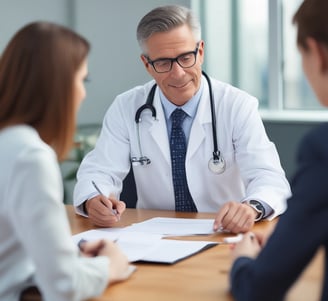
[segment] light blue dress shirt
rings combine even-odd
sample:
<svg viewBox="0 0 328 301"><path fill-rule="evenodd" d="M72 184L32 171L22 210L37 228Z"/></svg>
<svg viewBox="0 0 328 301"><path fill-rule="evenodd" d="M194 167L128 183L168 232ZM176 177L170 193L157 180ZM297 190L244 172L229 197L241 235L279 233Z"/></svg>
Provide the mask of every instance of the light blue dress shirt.
<svg viewBox="0 0 328 301"><path fill-rule="evenodd" d="M192 124L197 112L198 105L200 101L200 98L202 94L204 85L204 78L201 82L200 88L194 96L182 106L177 106L168 100L159 88L159 94L160 98L163 108L167 126L168 136L169 138L171 133L172 123L171 118L170 118L172 113L176 108L180 108L184 110L187 115L183 123L182 127L185 134L186 139L186 143L188 146L189 137L191 129Z"/></svg>

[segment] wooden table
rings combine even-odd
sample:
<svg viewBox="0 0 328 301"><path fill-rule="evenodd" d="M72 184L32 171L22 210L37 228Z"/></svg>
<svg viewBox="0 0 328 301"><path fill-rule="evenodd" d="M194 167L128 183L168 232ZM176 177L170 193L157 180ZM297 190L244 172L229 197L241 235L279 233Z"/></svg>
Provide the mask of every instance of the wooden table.
<svg viewBox="0 0 328 301"><path fill-rule="evenodd" d="M115 301L177 301L181 300L196 301L232 301L233 299L229 293L229 270L231 265L230 250L228 245L218 245L172 265L145 263L137 263L137 270L128 280L121 283L114 284L107 288L103 295L89 301L102 301L106 300ZM291 289L286 299L288 301L313 300L319 300L323 275L323 251L320 250L310 265ZM213 218L215 214L205 213L180 213L168 211L133 209L127 209L117 227L122 227L154 217L160 216L165 217L206 218ZM87 218L76 215L72 206L67 204L67 211L73 235L94 228ZM226 234L216 234L207 236L182 238L184 239L221 241ZM274 226L274 222L263 221L255 225L254 231L270 231ZM38 300L34 293L30 294L26 293L23 297L24 301Z"/></svg>

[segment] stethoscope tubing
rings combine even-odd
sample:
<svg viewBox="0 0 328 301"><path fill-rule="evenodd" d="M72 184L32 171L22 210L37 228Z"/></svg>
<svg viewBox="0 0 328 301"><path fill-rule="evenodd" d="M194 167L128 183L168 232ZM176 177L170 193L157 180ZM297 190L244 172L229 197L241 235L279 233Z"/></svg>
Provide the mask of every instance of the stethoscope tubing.
<svg viewBox="0 0 328 301"><path fill-rule="evenodd" d="M213 156L210 160L208 166L211 171L218 174L222 173L225 169L225 162L218 148L217 138L216 125L215 107L212 87L210 78L208 76L203 70L202 72L208 84L209 89L210 105L211 109L212 127L213 151ZM136 156L132 158L132 164L137 165L143 165L150 164L150 159L143 155L141 144L140 137L139 123L141 122L141 115L144 110L150 110L152 115L152 119L156 120L157 114L156 109L153 104L154 97L157 84L155 83L152 87L147 97L146 103L139 107L135 115L135 121L137 126L137 130L138 144L140 155L139 160Z"/></svg>

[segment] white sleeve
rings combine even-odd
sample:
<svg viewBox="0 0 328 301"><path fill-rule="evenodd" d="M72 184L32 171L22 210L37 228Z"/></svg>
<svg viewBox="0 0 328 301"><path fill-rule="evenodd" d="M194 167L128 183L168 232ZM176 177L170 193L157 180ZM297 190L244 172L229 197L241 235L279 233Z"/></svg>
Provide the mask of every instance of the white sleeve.
<svg viewBox="0 0 328 301"><path fill-rule="evenodd" d="M246 195L245 199L252 199L264 202L272 208L272 214L266 218L271 219L284 212L286 208L286 200L291 194L290 187L280 163L279 155L275 146L268 138L262 121L258 111L258 101L251 96L248 100L241 98L232 109L234 120L240 121L234 124L233 138L236 154L236 159L240 168L241 175L246 188Z"/></svg>
<svg viewBox="0 0 328 301"><path fill-rule="evenodd" d="M81 300L100 295L109 283L109 261L108 257L85 258L79 257L77 248L73 243L65 208L62 202L63 196L63 190L60 172L54 153L46 149L35 149L22 155L17 163L13 174L15 178L11 179L8 189L8 197L7 201L11 220L15 221L13 225L19 239L35 267L35 276L36 282L45 300Z"/></svg>
<svg viewBox="0 0 328 301"><path fill-rule="evenodd" d="M128 173L131 165L130 160L130 142L128 137L127 122L128 117L122 109L121 98L116 98L106 113L102 126L101 131L94 149L85 156L80 165L77 174L77 182L74 188L73 199L75 209L78 214L84 215L81 204L97 194L91 181L95 181L103 193L108 196L112 194L119 198L122 188L122 181Z"/></svg>

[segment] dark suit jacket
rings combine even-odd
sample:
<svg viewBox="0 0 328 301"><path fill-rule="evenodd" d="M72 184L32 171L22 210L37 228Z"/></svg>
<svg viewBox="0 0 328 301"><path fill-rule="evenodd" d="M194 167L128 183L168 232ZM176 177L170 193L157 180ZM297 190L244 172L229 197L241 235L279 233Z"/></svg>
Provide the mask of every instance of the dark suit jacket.
<svg viewBox="0 0 328 301"><path fill-rule="evenodd" d="M326 253L325 269L326 273L321 300L328 300L328 283L327 276L328 268L327 257L328 235L328 124L323 124L312 131L302 140L298 152L298 161L299 167L291 184L292 190L292 196L288 201L288 210L280 217L276 228L263 250L255 260L245 257L238 258L233 265L230 275L231 291L236 301L276 301L283 300L285 294L313 257L319 247L324 246Z"/></svg>

